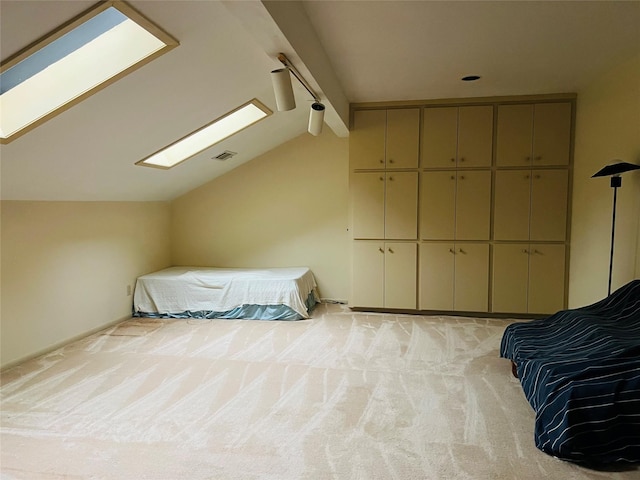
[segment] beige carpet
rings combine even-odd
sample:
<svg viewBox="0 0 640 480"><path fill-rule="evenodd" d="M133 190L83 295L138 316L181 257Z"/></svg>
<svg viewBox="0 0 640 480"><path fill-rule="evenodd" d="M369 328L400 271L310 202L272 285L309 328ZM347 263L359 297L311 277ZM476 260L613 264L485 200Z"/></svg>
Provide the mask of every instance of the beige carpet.
<svg viewBox="0 0 640 480"><path fill-rule="evenodd" d="M554 459L538 451L533 444L533 414L507 361L498 357L499 340L508 321L500 320L355 313L340 305L320 305L311 320L295 322L267 322L240 320L132 320L2 373L1 479L106 479L199 480L256 479L291 480L314 479L386 480L439 479L639 479L640 470L621 472L596 472Z"/></svg>

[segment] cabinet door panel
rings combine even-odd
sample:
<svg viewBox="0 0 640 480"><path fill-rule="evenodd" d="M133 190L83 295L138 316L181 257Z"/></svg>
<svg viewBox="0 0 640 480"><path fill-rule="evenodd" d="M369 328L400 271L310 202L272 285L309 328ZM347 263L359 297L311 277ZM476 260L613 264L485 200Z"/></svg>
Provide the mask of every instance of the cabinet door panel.
<svg viewBox="0 0 640 480"><path fill-rule="evenodd" d="M349 147L350 163L352 169L367 169L384 168L385 150L386 110L363 110L354 112L354 127L350 134Z"/></svg>
<svg viewBox="0 0 640 480"><path fill-rule="evenodd" d="M564 308L565 262L565 245L531 244L530 251L528 312L539 314L552 314Z"/></svg>
<svg viewBox="0 0 640 480"><path fill-rule="evenodd" d="M422 167L427 168L445 168L455 166L456 161L457 137L457 123L458 107L435 107L435 108L424 108L423 125L422 152Z"/></svg>
<svg viewBox="0 0 640 480"><path fill-rule="evenodd" d="M530 239L534 241L564 241L566 236L566 222L568 195L568 170L536 170L532 172L531 195Z"/></svg>
<svg viewBox="0 0 640 480"><path fill-rule="evenodd" d="M506 313L527 313L528 268L529 258L528 245L507 244L494 245L493 257L492 311Z"/></svg>
<svg viewBox="0 0 640 480"><path fill-rule="evenodd" d="M489 256L489 244L456 244L455 251L455 269L454 310L458 311L481 312L488 312Z"/></svg>
<svg viewBox="0 0 640 480"><path fill-rule="evenodd" d="M533 105L500 105L498 108L497 131L496 162L497 166L527 166L531 165L532 145L533 123Z"/></svg>
<svg viewBox="0 0 640 480"><path fill-rule="evenodd" d="M571 103L549 103L535 105L534 116L533 157L534 161L534 165L568 165L570 154L571 116Z"/></svg>
<svg viewBox="0 0 640 480"><path fill-rule="evenodd" d="M414 243L400 243L386 242L385 244L384 307L391 308L416 309L416 291L417 245Z"/></svg>
<svg viewBox="0 0 640 480"><path fill-rule="evenodd" d="M494 240L529 240L530 191L531 171L503 170L496 172L494 209Z"/></svg>
<svg viewBox="0 0 640 480"><path fill-rule="evenodd" d="M452 310L454 303L454 264L455 252L453 243L424 243L420 245L419 290L419 308L423 310Z"/></svg>
<svg viewBox="0 0 640 480"><path fill-rule="evenodd" d="M458 137L457 158L459 167L469 167L490 166L492 158L493 126L493 106L470 106L459 108L458 127Z"/></svg>
<svg viewBox="0 0 640 480"><path fill-rule="evenodd" d="M417 239L417 213L418 191L418 172L395 172L386 174L385 212L384 223L385 223L384 238L393 239Z"/></svg>
<svg viewBox="0 0 640 480"><path fill-rule="evenodd" d="M351 177L351 188L353 232L353 238L384 238L384 212L385 180L384 173L370 172L354 173Z"/></svg>
<svg viewBox="0 0 640 480"><path fill-rule="evenodd" d="M352 262L353 267L352 278L352 289L350 303L351 307L361 307L382 308L384 304L384 242L353 241Z"/></svg>
<svg viewBox="0 0 640 480"><path fill-rule="evenodd" d="M420 213L421 219L420 234L422 239L449 240L454 239L455 231L455 211L456 171L435 171L433 172L422 172L421 187L421 206Z"/></svg>
<svg viewBox="0 0 640 480"><path fill-rule="evenodd" d="M489 240L490 232L491 186L491 171L460 171L457 175L456 200L455 225L455 240Z"/></svg>
<svg viewBox="0 0 640 480"><path fill-rule="evenodd" d="M419 109L414 108L412 109L393 109L387 110L386 145L386 168L418 168L419 132Z"/></svg>

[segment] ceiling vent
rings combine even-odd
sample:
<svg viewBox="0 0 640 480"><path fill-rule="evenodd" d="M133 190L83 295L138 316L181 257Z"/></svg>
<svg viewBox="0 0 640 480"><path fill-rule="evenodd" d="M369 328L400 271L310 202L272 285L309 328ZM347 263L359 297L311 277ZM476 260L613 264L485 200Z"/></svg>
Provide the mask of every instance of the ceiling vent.
<svg viewBox="0 0 640 480"><path fill-rule="evenodd" d="M227 150L211 158L222 161L224 161L232 157L238 153L236 152L232 152Z"/></svg>

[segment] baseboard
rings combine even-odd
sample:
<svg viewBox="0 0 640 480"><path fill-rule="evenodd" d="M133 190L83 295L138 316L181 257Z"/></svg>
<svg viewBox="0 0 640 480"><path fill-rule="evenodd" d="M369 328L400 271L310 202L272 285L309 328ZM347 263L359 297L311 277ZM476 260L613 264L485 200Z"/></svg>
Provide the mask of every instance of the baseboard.
<svg viewBox="0 0 640 480"><path fill-rule="evenodd" d="M107 323L99 327L96 327L86 332L72 337L66 340L62 341L16 360L13 360L0 367L0 372L3 372L18 365L33 359L50 353L71 343L94 334L118 324L131 318L131 314L121 318Z"/></svg>

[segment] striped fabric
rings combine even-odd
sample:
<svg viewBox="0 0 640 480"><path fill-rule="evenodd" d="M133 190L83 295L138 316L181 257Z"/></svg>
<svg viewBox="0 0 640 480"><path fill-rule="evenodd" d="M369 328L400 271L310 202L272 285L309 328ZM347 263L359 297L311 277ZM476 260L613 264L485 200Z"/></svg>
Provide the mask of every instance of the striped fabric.
<svg viewBox="0 0 640 480"><path fill-rule="evenodd" d="M640 280L634 280L603 300L587 307L559 312L547 318L508 326L502 338L500 356L514 361L526 397L535 411L535 440L537 448L549 454L563 459L586 464L606 464L618 462L640 462Z"/></svg>

